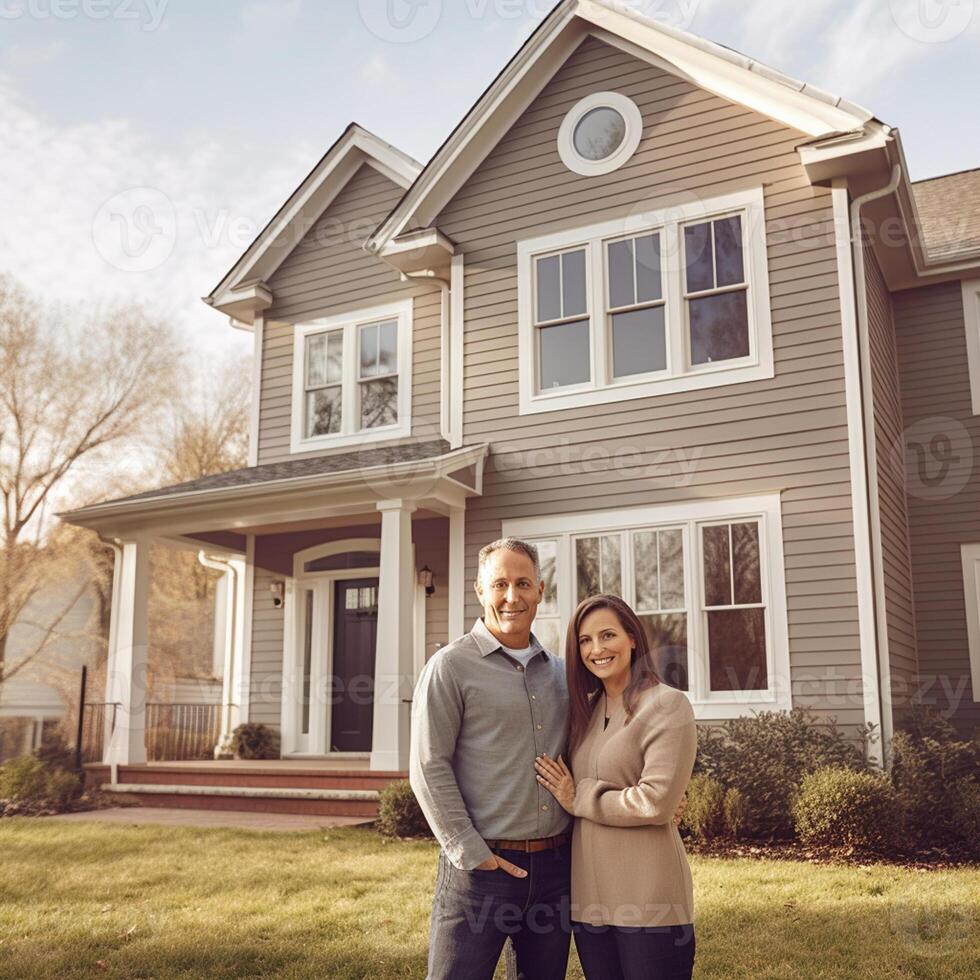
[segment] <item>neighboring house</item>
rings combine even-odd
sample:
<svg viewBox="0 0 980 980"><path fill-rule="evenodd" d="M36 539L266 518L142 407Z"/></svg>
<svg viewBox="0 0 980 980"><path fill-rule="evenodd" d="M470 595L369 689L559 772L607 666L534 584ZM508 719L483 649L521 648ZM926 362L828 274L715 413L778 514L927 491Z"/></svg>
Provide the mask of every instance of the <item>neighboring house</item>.
<svg viewBox="0 0 980 980"><path fill-rule="evenodd" d="M143 761L140 679L144 670L149 542L198 547L229 566L224 673L232 720L262 721L281 732L283 757L406 770L412 686L426 658L480 614L472 588L480 545L506 534L538 543L548 584L538 632L556 652L578 597L598 588L620 592L639 610L670 681L684 687L703 721L801 705L854 731L869 724L888 738L914 695L939 704L965 729L980 721L980 484L973 474L973 443L980 426L980 171L911 184L898 132L861 108L726 49L596 0L566 0L541 24L424 168L355 124L347 129L205 301L254 333L254 391L250 467L63 514L118 541L108 700L121 706L106 761Z"/></svg>

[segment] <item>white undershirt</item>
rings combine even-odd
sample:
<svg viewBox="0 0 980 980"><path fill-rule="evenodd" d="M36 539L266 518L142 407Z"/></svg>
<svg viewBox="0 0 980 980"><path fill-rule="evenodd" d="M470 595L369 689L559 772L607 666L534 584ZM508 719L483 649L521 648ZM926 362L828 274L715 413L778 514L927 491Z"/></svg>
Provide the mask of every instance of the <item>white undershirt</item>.
<svg viewBox="0 0 980 980"><path fill-rule="evenodd" d="M537 652L537 648L532 646L521 649L514 649L507 647L501 647L507 654L517 659L526 665L531 657Z"/></svg>

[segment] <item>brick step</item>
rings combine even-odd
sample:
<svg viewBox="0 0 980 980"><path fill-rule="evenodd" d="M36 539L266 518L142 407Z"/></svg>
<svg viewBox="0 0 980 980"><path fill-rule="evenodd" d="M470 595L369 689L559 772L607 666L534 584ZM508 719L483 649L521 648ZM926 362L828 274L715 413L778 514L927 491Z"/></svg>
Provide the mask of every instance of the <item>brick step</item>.
<svg viewBox="0 0 980 980"><path fill-rule="evenodd" d="M367 820L376 819L378 810L378 792L371 790L326 789L168 784L118 783L104 782L100 787L103 792L151 807L175 807L192 809L225 810L346 816L362 816Z"/></svg>

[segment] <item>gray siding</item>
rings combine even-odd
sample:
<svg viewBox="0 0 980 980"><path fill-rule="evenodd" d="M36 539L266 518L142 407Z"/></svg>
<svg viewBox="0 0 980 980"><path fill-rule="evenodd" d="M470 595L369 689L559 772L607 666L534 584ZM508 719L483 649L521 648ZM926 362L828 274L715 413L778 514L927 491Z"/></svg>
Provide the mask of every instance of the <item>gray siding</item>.
<svg viewBox="0 0 980 980"><path fill-rule="evenodd" d="M414 296L412 429L417 438L439 439L440 292L399 282L398 274L385 263L363 251L361 245L373 228L386 216L404 191L372 167L363 165L270 279L275 304L267 311L263 345L258 456L258 464L322 455L323 451L292 455L289 450L293 346L293 324Z"/></svg>
<svg viewBox="0 0 980 980"><path fill-rule="evenodd" d="M906 427L911 430L907 452L907 482L919 665L924 700L948 711L955 723L968 733L980 724L980 705L972 700L967 631L960 548L962 543L980 543L980 481L975 476L975 447L980 444L980 418L972 414L961 285L959 281L896 293L893 298L898 341L902 403ZM946 435L951 439L954 461L939 487L925 488L919 466L927 466L926 475L937 473L937 461L930 457L927 444L930 434ZM936 421L912 428L930 418Z"/></svg>
<svg viewBox="0 0 980 980"><path fill-rule="evenodd" d="M794 683L803 685L794 700L849 725L864 722L861 697L840 693L861 683L839 292L829 190L810 187L797 158L798 133L591 38L578 49L440 215L436 224L466 252L464 442L494 441L495 449L487 468L484 498L469 503L467 514L467 579L473 579L479 546L499 535L502 519L778 491L782 493L791 659ZM525 417L518 415L516 240L575 225L621 216L668 193L718 194L739 185L765 186L776 376L771 380ZM562 166L555 146L558 128L566 111L589 92L618 90L635 100L644 115L645 133L634 159L615 173L593 179L576 176ZM646 461L655 448L701 454L690 485L628 474L608 475L589 463L589 453L639 452ZM568 462L542 462L538 450L568 445ZM469 591L468 619L479 612Z"/></svg>
<svg viewBox="0 0 980 980"><path fill-rule="evenodd" d="M888 649L895 720L898 724L918 683L911 562L904 466L904 436L896 338L891 299L874 252L865 247L867 290L878 492Z"/></svg>

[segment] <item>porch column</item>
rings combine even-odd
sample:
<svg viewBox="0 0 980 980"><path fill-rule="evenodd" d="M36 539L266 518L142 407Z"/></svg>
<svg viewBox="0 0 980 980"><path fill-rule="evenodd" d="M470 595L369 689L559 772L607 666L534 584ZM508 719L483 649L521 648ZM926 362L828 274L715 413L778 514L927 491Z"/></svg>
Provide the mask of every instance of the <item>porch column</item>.
<svg viewBox="0 0 980 980"><path fill-rule="evenodd" d="M390 500L377 503L382 518L379 579L374 711L370 769L385 771L404 771L408 769L410 724L410 701L413 689L413 612L415 589L411 527L411 516L417 506L402 500Z"/></svg>
<svg viewBox="0 0 980 980"><path fill-rule="evenodd" d="M107 711L110 721L115 703L115 723L111 737L105 742L104 763L139 764L147 762L144 740L148 641L148 602L150 579L150 541L145 538L121 542L116 553L113 582L113 604L111 612L106 691Z"/></svg>
<svg viewBox="0 0 980 980"><path fill-rule="evenodd" d="M461 508L451 508L449 516L448 570L448 642L452 642L465 633L465 597L466 593L465 568L465 510Z"/></svg>
<svg viewBox="0 0 980 980"><path fill-rule="evenodd" d="M230 657L230 665L226 668L227 682L227 696L223 699L228 706L227 732L231 732L244 721L243 707L245 703L242 697L247 696L248 676L244 668L245 648L245 635L248 619L245 614L246 604L250 599L246 591L247 580L246 571L246 560L242 558L230 558L229 563L234 573L234 624Z"/></svg>

